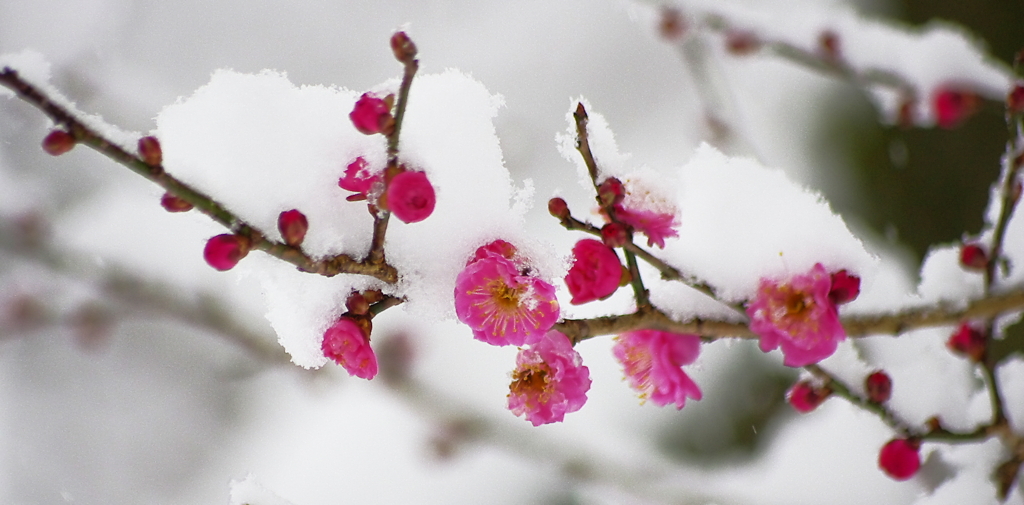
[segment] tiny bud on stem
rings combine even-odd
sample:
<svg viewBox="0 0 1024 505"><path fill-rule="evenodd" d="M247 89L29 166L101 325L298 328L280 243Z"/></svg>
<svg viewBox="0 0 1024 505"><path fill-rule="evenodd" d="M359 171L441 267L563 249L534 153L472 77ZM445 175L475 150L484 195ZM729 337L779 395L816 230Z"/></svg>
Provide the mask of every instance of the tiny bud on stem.
<svg viewBox="0 0 1024 505"><path fill-rule="evenodd" d="M58 156L71 150L75 146L76 141L73 135L63 130L53 130L45 137L42 143L43 150L49 154L54 156Z"/></svg>
<svg viewBox="0 0 1024 505"><path fill-rule="evenodd" d="M151 166L158 166L162 164L162 150L159 142L157 138L152 136L147 136L139 139L138 144L138 148L139 154L145 163Z"/></svg>

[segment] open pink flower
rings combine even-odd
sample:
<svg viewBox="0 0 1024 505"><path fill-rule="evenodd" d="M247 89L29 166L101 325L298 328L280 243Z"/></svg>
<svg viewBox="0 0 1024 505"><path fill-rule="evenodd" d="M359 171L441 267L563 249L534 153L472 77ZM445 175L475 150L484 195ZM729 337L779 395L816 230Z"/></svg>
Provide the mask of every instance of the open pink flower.
<svg viewBox="0 0 1024 505"><path fill-rule="evenodd" d="M656 245L663 249L665 245L665 237L677 237L678 233L674 227L678 225L674 214L668 213L662 213L646 210L632 210L616 204L615 209L616 217L622 222L632 227L637 231L648 237L648 246Z"/></svg>
<svg viewBox="0 0 1024 505"><path fill-rule="evenodd" d="M517 368L513 371L508 398L508 408L517 416L523 416L535 426L563 421L565 414L577 411L584 405L587 399L586 394L591 385L589 371L567 337L558 331L549 331L539 342L527 349L520 349L516 359Z"/></svg>
<svg viewBox="0 0 1024 505"><path fill-rule="evenodd" d="M406 223L413 223L422 221L431 215L435 207L436 201L435 191L424 172L405 171L398 174L388 182L386 194L387 206L394 216Z"/></svg>
<svg viewBox="0 0 1024 505"><path fill-rule="evenodd" d="M622 274L622 267L619 259L615 252L600 241L592 239L581 239L573 248L574 263L565 277L565 281L572 296L570 303L577 305L604 298L609 296L617 290Z"/></svg>
<svg viewBox="0 0 1024 505"><path fill-rule="evenodd" d="M370 346L368 336L360 326L351 317L342 317L325 332L322 342L322 350L325 356L339 364L351 375L369 380L376 376L378 370L378 366L375 354Z"/></svg>
<svg viewBox="0 0 1024 505"><path fill-rule="evenodd" d="M624 333L616 338L613 354L622 365L632 387L639 392L642 399L649 399L659 406L675 404L678 410L684 407L687 398L699 400L703 397L700 388L682 371L682 366L692 363L699 355L701 342L699 336L687 334L677 334L655 330L643 329Z"/></svg>
<svg viewBox="0 0 1024 505"><path fill-rule="evenodd" d="M362 157L358 157L347 166L342 178L339 179L338 184L341 188L355 193L359 195L367 196L375 182L381 181L381 172L375 173L371 171L368 162Z"/></svg>
<svg viewBox="0 0 1024 505"><path fill-rule="evenodd" d="M845 339L846 333L839 320L835 303L830 298L831 276L819 262L807 274L795 276L787 281L781 282L768 279L762 279L755 299L748 305L747 314L751 318L750 329L760 336L760 347L765 353L781 346L784 357L784 364L793 367L799 367L818 362L834 353L839 342Z"/></svg>
<svg viewBox="0 0 1024 505"><path fill-rule="evenodd" d="M497 254L491 254L469 264L457 277L454 296L456 312L459 320L471 327L476 339L495 345L526 345L536 343L557 321L559 314L559 305L552 285L538 278L521 274L513 262Z"/></svg>

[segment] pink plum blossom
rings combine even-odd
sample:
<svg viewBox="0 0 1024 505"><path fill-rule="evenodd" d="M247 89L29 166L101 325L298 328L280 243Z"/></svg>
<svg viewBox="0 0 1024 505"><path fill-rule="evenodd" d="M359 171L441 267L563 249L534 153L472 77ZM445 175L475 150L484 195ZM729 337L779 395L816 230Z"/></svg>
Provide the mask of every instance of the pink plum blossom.
<svg viewBox="0 0 1024 505"><path fill-rule="evenodd" d="M784 357L784 364L793 367L800 367L819 362L834 353L839 342L846 338L845 330L840 323L835 303L830 299L831 276L819 262L807 274L797 275L787 281L762 279L757 294L747 309L751 330L760 336L760 347L765 353L781 346Z"/></svg>
<svg viewBox="0 0 1024 505"><path fill-rule="evenodd" d="M375 354L370 346L367 334L357 322L351 318L343 316L325 332L322 342L322 350L325 356L339 364L351 375L369 380L376 376L378 370L378 366Z"/></svg>
<svg viewBox="0 0 1024 505"><path fill-rule="evenodd" d="M356 193L365 197L370 191L374 183L380 181L381 177L380 173L371 172L368 162L362 157L358 157L347 166L342 178L339 179L338 184L340 188Z"/></svg>
<svg viewBox="0 0 1024 505"><path fill-rule="evenodd" d="M471 263L456 277L455 306L458 319L472 328L475 339L494 345L526 345L537 343L559 318L559 305L555 297L555 289L551 284L532 276L522 275L513 262L498 254L489 254Z"/></svg>
<svg viewBox="0 0 1024 505"><path fill-rule="evenodd" d="M550 331L537 343L526 349L520 349L516 359L517 368L513 371L508 398L508 408L517 416L523 416L535 426L563 421L565 414L577 411L585 404L591 384L588 368L582 364L581 356L574 350L568 338L560 332Z"/></svg>
<svg viewBox="0 0 1024 505"><path fill-rule="evenodd" d="M386 195L387 206L394 216L406 223L413 223L422 221L431 215L435 207L436 201L435 191L424 172L405 171L398 174L388 183Z"/></svg>
<svg viewBox="0 0 1024 505"><path fill-rule="evenodd" d="M572 296L570 303L577 305L604 298L609 296L617 290L622 274L622 267L619 259L615 252L600 241L592 239L582 239L576 243L573 249L574 262L566 276L565 281Z"/></svg>
<svg viewBox="0 0 1024 505"><path fill-rule="evenodd" d="M616 338L613 354L623 366L625 374L632 387L639 392L642 399L648 399L660 406L675 404L678 409L682 409L687 399L699 400L703 397L700 388L682 371L682 366L692 363L699 355L701 342L699 336L687 334L676 334L657 330L643 329L624 333Z"/></svg>
<svg viewBox="0 0 1024 505"><path fill-rule="evenodd" d="M615 205L615 214L618 220L632 227L637 231L648 237L648 246L657 246L661 248L665 247L665 238L679 236L674 227L678 225L674 214L668 213L661 213L649 210L636 210L626 208L620 205Z"/></svg>

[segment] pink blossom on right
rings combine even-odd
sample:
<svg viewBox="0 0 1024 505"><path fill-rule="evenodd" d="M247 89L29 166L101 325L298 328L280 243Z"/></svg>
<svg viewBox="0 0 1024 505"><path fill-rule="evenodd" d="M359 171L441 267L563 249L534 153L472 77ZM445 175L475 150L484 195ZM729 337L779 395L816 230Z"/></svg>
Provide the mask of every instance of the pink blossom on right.
<svg viewBox="0 0 1024 505"><path fill-rule="evenodd" d="M622 277L622 268L619 258L613 250L600 241L592 239L581 239L573 248L573 264L566 276L565 281L572 297L569 303L577 305L608 297L616 291Z"/></svg>
<svg viewBox="0 0 1024 505"><path fill-rule="evenodd" d="M375 377L378 371L378 366L375 354L370 346L368 337L363 329L350 317L342 317L324 333L322 344L322 350L325 356L339 364L351 375L369 380Z"/></svg>
<svg viewBox="0 0 1024 505"><path fill-rule="evenodd" d="M471 262L457 277L454 295L457 318L473 330L474 338L493 345L528 345L538 342L558 319L560 308L552 285L536 277L521 274L515 263L498 254L484 254L481 258Z"/></svg>
<svg viewBox="0 0 1024 505"><path fill-rule="evenodd" d="M819 362L835 352L839 343L846 338L845 330L840 323L836 306L830 295L832 283L830 275L819 262L807 274L797 275L786 281L762 279L757 294L747 308L747 313L751 320L750 329L760 336L760 348L766 353L781 346L785 366L800 367Z"/></svg>
<svg viewBox="0 0 1024 505"><path fill-rule="evenodd" d="M549 331L539 342L526 349L520 349L516 359L516 368L513 372L508 399L508 408L517 416L523 416L535 426L563 421L565 414L577 411L585 404L591 384L588 368L582 364L582 359L565 335L556 331Z"/></svg>
<svg viewBox="0 0 1024 505"><path fill-rule="evenodd" d="M619 205L615 205L615 214L618 220L630 226L648 237L648 247L657 246L664 249L665 243L665 238L679 236L674 226L678 226L675 215L670 213L662 213L646 210L632 210Z"/></svg>
<svg viewBox="0 0 1024 505"><path fill-rule="evenodd" d="M642 329L624 333L616 338L616 343L613 348L613 354L623 366L625 374L632 387L639 392L642 399L648 399L660 406L675 404L677 409L682 409L688 399L699 400L703 397L700 388L682 371L682 366L692 363L699 355L701 342L699 336L687 334L680 334L648 329Z"/></svg>

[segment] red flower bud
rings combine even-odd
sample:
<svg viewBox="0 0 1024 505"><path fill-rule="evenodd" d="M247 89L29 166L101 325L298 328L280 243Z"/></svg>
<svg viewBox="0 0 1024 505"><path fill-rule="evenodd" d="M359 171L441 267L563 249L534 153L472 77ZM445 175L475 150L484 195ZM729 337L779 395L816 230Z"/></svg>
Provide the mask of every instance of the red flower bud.
<svg viewBox="0 0 1024 505"><path fill-rule="evenodd" d="M169 192L166 192L161 198L160 202L162 207L169 212L175 213L180 212L187 212L193 208L192 204Z"/></svg>
<svg viewBox="0 0 1024 505"><path fill-rule="evenodd" d="M559 197L549 199L548 206L549 213L553 216L561 220L566 219L570 217L570 212L566 203L565 200Z"/></svg>
<svg viewBox="0 0 1024 505"><path fill-rule="evenodd" d="M977 110L979 100L976 94L971 90L949 87L944 87L936 90L932 97L932 101L938 126L945 129L951 129L958 126Z"/></svg>
<svg viewBox="0 0 1024 505"><path fill-rule="evenodd" d="M726 33L725 40L726 50L731 54L739 56L750 54L760 49L761 45L761 41L752 33L747 31L739 31L733 30Z"/></svg>
<svg viewBox="0 0 1024 505"><path fill-rule="evenodd" d="M807 413L814 410L830 396L831 390L826 387L817 387L806 381L800 381L793 386L787 393L786 398L793 408L802 413Z"/></svg>
<svg viewBox="0 0 1024 505"><path fill-rule="evenodd" d="M58 156L71 150L76 145L76 140L72 134L62 130L53 130L45 137L42 143L43 150L49 154L54 156Z"/></svg>
<svg viewBox="0 0 1024 505"><path fill-rule="evenodd" d="M976 244L965 244L961 247L960 254L960 263L964 268L983 271L987 268L989 260L985 251L982 247Z"/></svg>
<svg viewBox="0 0 1024 505"><path fill-rule="evenodd" d="M879 454L878 465L885 473L895 480L902 481L910 479L919 471L921 464L919 453L920 441L913 439L894 439L885 444Z"/></svg>
<svg viewBox="0 0 1024 505"><path fill-rule="evenodd" d="M600 204L604 207L616 205L622 202L625 196L625 190L621 181L614 177L610 177L602 182L598 187L598 197Z"/></svg>
<svg viewBox="0 0 1024 505"><path fill-rule="evenodd" d="M292 209L281 213L278 219L278 228L285 243L293 247L299 247L303 241L308 228L308 222L306 216L296 209Z"/></svg>
<svg viewBox="0 0 1024 505"><path fill-rule="evenodd" d="M390 111L390 107L384 99L378 98L368 93L364 93L355 104L353 109L350 114L350 118L357 130L364 134L369 135L379 133L388 134L394 129L394 119L391 115Z"/></svg>
<svg viewBox="0 0 1024 505"><path fill-rule="evenodd" d="M147 136L139 139L138 146L139 155L145 163L151 166L158 166L162 164L162 150L159 142L157 138L153 136Z"/></svg>
<svg viewBox="0 0 1024 505"><path fill-rule="evenodd" d="M852 301L859 296L860 286L861 281L859 277L850 275L844 269L831 274L831 287L828 295L831 301L837 305Z"/></svg>
<svg viewBox="0 0 1024 505"><path fill-rule="evenodd" d="M1024 82L1018 82L1008 96L1007 101L1007 105L1008 111L1012 114L1024 114Z"/></svg>
<svg viewBox="0 0 1024 505"><path fill-rule="evenodd" d="M626 226L619 223L608 223L601 228L601 233L602 241L609 247L621 247L629 241L628 230Z"/></svg>
<svg viewBox="0 0 1024 505"><path fill-rule="evenodd" d="M242 236L231 234L223 234L211 238L207 243L204 250L204 258L209 265L220 271L225 271L234 267L240 260L246 256L249 251L250 244L248 239Z"/></svg>
<svg viewBox="0 0 1024 505"><path fill-rule="evenodd" d="M425 173L408 171L397 174L388 184L386 199L387 206L396 217L406 223L414 223L424 220L432 214L436 203L436 197L435 192Z"/></svg>
<svg viewBox="0 0 1024 505"><path fill-rule="evenodd" d="M881 404L887 401L891 397L892 389L892 379L883 371L877 371L868 376L865 381L865 388L868 399L872 402Z"/></svg>
<svg viewBox="0 0 1024 505"><path fill-rule="evenodd" d="M417 48L405 32L399 31L394 34L390 40L390 44L395 57L400 62L407 63L413 60L417 54Z"/></svg>
<svg viewBox="0 0 1024 505"><path fill-rule="evenodd" d="M364 315L368 313L370 304L366 298L360 292L353 292L346 301L346 307L350 313L358 315Z"/></svg>
<svg viewBox="0 0 1024 505"><path fill-rule="evenodd" d="M975 362L981 362L984 358L987 342L984 334L967 323L962 323L957 332L952 335L947 341L947 348L957 354L963 355L968 357Z"/></svg>

